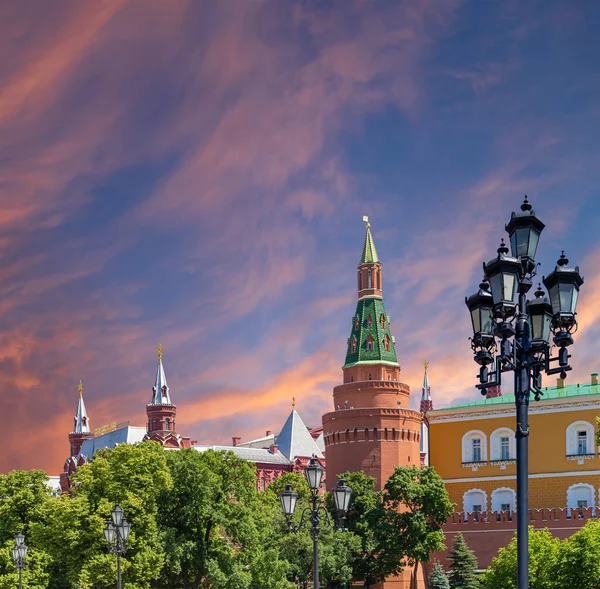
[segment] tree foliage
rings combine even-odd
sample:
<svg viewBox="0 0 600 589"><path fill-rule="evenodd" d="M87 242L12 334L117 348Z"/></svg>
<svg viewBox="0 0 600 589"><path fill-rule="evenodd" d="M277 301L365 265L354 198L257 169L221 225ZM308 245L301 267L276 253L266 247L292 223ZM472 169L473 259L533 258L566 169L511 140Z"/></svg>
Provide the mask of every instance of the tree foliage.
<svg viewBox="0 0 600 589"><path fill-rule="evenodd" d="M416 584L416 571L419 563L429 561L433 552L444 550L444 534L441 528L455 507L450 501L442 479L432 467L401 467L397 466L383 488L382 503L383 513L380 522L375 529L381 546L387 548L381 553L380 558L387 568L387 573L399 573L405 564L415 567L414 579Z"/></svg>
<svg viewBox="0 0 600 589"><path fill-rule="evenodd" d="M444 572L439 562L435 561L432 572L429 585L430 589L450 589L449 581L447 576Z"/></svg>
<svg viewBox="0 0 600 589"><path fill-rule="evenodd" d="M465 541L462 533L458 533L455 539L452 550L448 558L451 564L448 576L450 589L479 589L480 585L479 579L477 573L478 565L476 557Z"/></svg>
<svg viewBox="0 0 600 589"><path fill-rule="evenodd" d="M556 578L560 541L547 530L535 531L531 526L528 531L529 559L529 589L552 589L556 587ZM482 577L481 582L482 589L494 589L498 588L517 589L517 550L516 537L514 537L508 546L501 549ZM584 587L586 585L572 585Z"/></svg>

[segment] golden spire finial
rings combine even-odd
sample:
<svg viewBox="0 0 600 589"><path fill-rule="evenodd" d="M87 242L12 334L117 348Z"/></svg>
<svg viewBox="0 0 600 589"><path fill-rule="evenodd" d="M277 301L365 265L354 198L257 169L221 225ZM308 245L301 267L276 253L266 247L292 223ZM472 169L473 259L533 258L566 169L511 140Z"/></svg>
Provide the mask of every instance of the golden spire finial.
<svg viewBox="0 0 600 589"><path fill-rule="evenodd" d="M160 364L161 362L162 364L163 352L163 346L159 343L156 349L156 353Z"/></svg>
<svg viewBox="0 0 600 589"><path fill-rule="evenodd" d="M296 405L295 401L295 397L293 397L292 400L292 408L295 409L295 405Z"/></svg>
<svg viewBox="0 0 600 589"><path fill-rule="evenodd" d="M427 370L429 365L429 361L424 361L423 363L425 370L426 372Z"/></svg>
<svg viewBox="0 0 600 589"><path fill-rule="evenodd" d="M79 382L78 388L79 396L82 397L83 391L83 384L81 379Z"/></svg>
<svg viewBox="0 0 600 589"><path fill-rule="evenodd" d="M367 223L366 224L366 228L369 229L371 225L370 225L369 221L369 217L365 215L364 217L363 215L363 222Z"/></svg>

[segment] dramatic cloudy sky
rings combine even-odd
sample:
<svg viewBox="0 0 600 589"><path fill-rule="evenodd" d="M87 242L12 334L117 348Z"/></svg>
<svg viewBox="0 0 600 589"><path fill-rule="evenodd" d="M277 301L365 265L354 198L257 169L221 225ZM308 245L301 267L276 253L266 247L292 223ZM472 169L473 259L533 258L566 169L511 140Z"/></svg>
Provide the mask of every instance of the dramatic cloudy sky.
<svg viewBox="0 0 600 589"><path fill-rule="evenodd" d="M547 227L540 246L543 271L550 271L562 247L586 277L570 381L585 382L600 365L600 144L599 8L595 0L515 2L441 0L393 1L143 0L67 1L2 2L0 17L0 403L3 437L0 469L41 467L58 474L66 455L80 378L93 427L127 419L142 426L154 379L157 343L162 342L171 395L178 407L178 429L201 442L227 443L234 434L247 439L281 426L295 396L299 412L310 426L331 406L331 388L339 382L355 297L355 274L364 236L363 214L369 214L384 270L384 292L405 380L419 396L423 360L429 360L435 406L477 399L464 297L478 284L482 260L492 258L507 218L527 193Z"/></svg>

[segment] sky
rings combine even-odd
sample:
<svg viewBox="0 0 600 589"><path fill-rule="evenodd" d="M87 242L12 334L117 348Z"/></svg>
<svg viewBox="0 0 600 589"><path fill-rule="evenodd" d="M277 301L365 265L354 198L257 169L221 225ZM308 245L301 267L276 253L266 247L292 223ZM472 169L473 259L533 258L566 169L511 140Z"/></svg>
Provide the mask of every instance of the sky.
<svg viewBox="0 0 600 589"><path fill-rule="evenodd" d="M589 373L600 370L600 142L599 4L595 1L433 0L398 1L162 0L51 1L24 0L0 5L0 407L4 438L0 473L15 468L41 468L58 475L66 458L80 378L92 428L124 420L143 426L156 370L156 346L161 342L171 397L178 408L177 431L203 443L227 444L233 435L248 440L281 427L295 399L298 412L309 426L320 425L320 416L332 408L332 388L339 383L356 300L356 269L364 238L363 214L369 216L384 275L384 297L403 375L417 407L426 359L435 407L479 399L469 342L470 324L464 301L481 279L481 262L493 258L508 219L526 193L546 226L539 247L540 274L550 273L562 248L584 276L569 382L589 382Z"/></svg>

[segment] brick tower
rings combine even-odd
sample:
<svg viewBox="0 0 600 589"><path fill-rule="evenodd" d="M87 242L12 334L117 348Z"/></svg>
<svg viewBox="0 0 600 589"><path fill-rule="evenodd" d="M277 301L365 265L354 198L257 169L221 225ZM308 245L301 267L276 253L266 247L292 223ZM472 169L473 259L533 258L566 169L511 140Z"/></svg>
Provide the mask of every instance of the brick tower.
<svg viewBox="0 0 600 589"><path fill-rule="evenodd" d="M158 364L155 384L152 389L152 402L146 406L147 420L147 430L146 439L157 441L167 448L186 448L190 446L190 438L185 438L176 433L176 407L171 401L170 395L163 364L163 348L160 344L157 348Z"/></svg>
<svg viewBox="0 0 600 589"><path fill-rule="evenodd" d="M335 487L338 475L346 471L362 471L376 479L377 489L382 487L397 465L420 465L420 437L421 417L419 413L409 409L410 388L400 381L400 366L397 360L394 338L390 330L390 320L385 311L382 288L382 266L377 254L367 218L367 223L365 241L358 269L358 299L355 313L351 319L351 329L343 371L343 384L334 388L333 395L335 411L325 414L322 419L328 472L327 482L328 488ZM411 571L407 569L402 575L385 581L385 589L410 589Z"/></svg>

